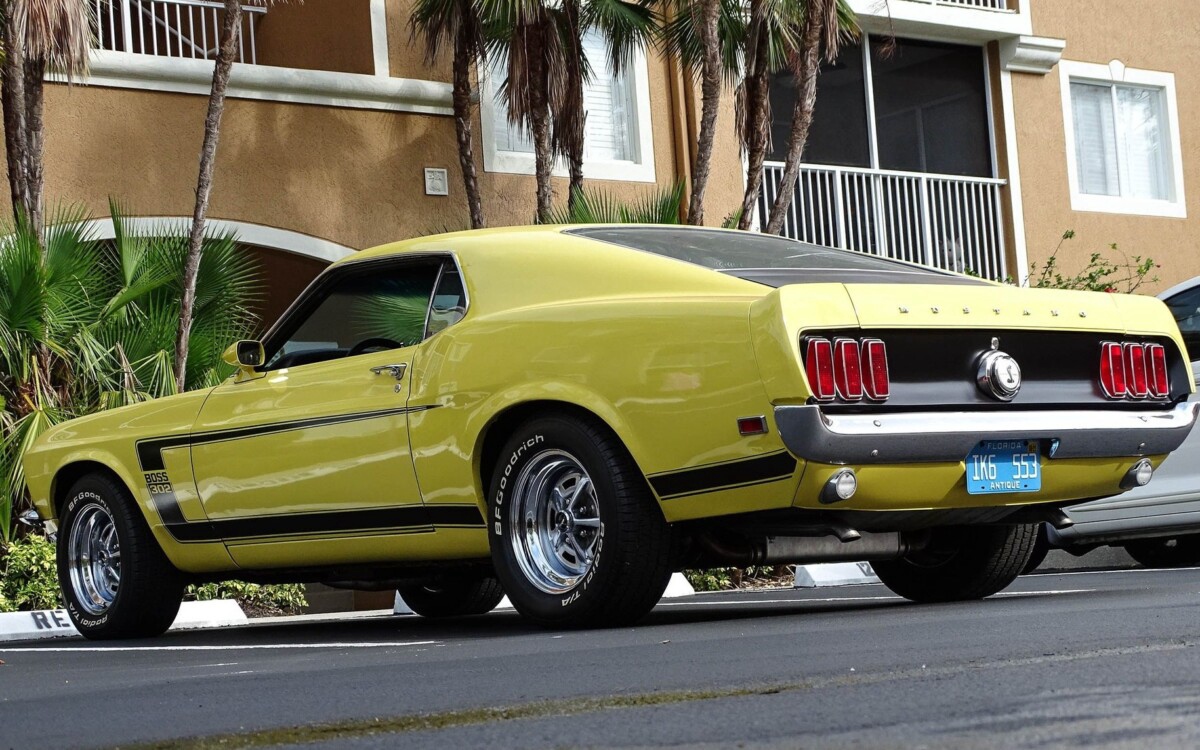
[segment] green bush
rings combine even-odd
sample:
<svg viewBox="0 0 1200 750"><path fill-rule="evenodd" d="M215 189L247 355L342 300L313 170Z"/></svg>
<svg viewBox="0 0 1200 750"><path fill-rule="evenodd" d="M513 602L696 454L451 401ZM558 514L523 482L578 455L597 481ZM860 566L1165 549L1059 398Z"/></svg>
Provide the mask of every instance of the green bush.
<svg viewBox="0 0 1200 750"><path fill-rule="evenodd" d="M307 605L303 584L287 584L265 585L236 581L219 582L189 586L184 599L200 601L220 599L234 599L250 616L263 616L287 614L300 614Z"/></svg>
<svg viewBox="0 0 1200 750"><path fill-rule="evenodd" d="M56 570L55 545L42 535L31 535L10 543L0 556L3 567L0 571L0 612L21 611L58 608L62 605Z"/></svg>
<svg viewBox="0 0 1200 750"><path fill-rule="evenodd" d="M1037 262L1031 265L1030 285L1035 288L1047 288L1132 294L1144 284L1157 282L1159 277L1150 275L1159 266L1152 259L1139 256L1126 256L1115 243L1109 245L1108 249L1121 258L1112 261L1101 252L1092 252L1087 263L1078 273L1064 272L1059 263L1058 254L1065 243L1075 238L1074 230L1067 230L1063 234L1059 244L1039 269Z"/></svg>

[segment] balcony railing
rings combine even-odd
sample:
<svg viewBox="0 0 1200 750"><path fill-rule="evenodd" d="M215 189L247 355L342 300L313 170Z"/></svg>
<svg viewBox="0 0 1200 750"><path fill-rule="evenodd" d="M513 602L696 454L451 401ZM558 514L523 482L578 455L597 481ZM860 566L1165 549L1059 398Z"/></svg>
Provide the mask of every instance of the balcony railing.
<svg viewBox="0 0 1200 750"><path fill-rule="evenodd" d="M1011 4L1012 0L916 0L935 4L957 6L988 10L1005 11L1012 11L1013 8Z"/></svg>
<svg viewBox="0 0 1200 750"><path fill-rule="evenodd" d="M812 243L863 252L1001 280L1008 276L1003 229L1001 190L1005 180L814 165L804 165L801 169L792 206L784 224L784 236ZM764 181L759 203L762 224L780 188L784 164L769 162L764 166Z"/></svg>
<svg viewBox="0 0 1200 750"><path fill-rule="evenodd" d="M90 0L97 20L97 46L101 49L175 58L200 59L215 59L218 50L220 29L224 18L224 3L207 0ZM243 6L242 32L239 36L238 62L257 63L255 28L258 19L266 10L265 6Z"/></svg>

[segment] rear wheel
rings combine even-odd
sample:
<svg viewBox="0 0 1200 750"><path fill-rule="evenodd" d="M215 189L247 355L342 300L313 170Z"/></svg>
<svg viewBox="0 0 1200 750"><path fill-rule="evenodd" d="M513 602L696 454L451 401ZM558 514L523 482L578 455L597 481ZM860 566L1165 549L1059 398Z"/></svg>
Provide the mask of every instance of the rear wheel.
<svg viewBox="0 0 1200 750"><path fill-rule="evenodd" d="M1158 568L1188 567L1200 565L1200 535L1185 536L1132 541L1123 545L1128 554L1137 562L1145 567Z"/></svg>
<svg viewBox="0 0 1200 750"><path fill-rule="evenodd" d="M134 501L125 488L105 474L89 474L78 480L70 491L63 509L57 548L58 573L68 614L78 630L89 639L111 639L156 636L165 631L175 619L181 602L184 585L182 577L162 552Z"/></svg>
<svg viewBox="0 0 1200 750"><path fill-rule="evenodd" d="M1029 574L1037 570L1047 557L1051 549L1047 528L1045 524L1039 524L1035 543L1029 559L1022 571L1022 575Z"/></svg>
<svg viewBox="0 0 1200 750"><path fill-rule="evenodd" d="M562 627L612 626L628 624L640 619L658 602L671 576L670 531L639 470L617 439L606 428L566 414L534 418L516 429L503 449L492 476L489 497L489 534L495 571L515 608L524 616L543 625Z"/></svg>
<svg viewBox="0 0 1200 750"><path fill-rule="evenodd" d="M882 582L897 594L916 602L945 602L985 598L1002 590L1012 583L1024 569L1034 548L1037 532L1037 525L987 526L937 529L928 548L900 559L873 563L873 568Z"/></svg>
<svg viewBox="0 0 1200 750"><path fill-rule="evenodd" d="M486 614L494 609L504 597L504 592L498 580L493 577L476 577L442 576L423 583L402 586L397 589L400 596L413 612L424 617L435 618L457 617Z"/></svg>

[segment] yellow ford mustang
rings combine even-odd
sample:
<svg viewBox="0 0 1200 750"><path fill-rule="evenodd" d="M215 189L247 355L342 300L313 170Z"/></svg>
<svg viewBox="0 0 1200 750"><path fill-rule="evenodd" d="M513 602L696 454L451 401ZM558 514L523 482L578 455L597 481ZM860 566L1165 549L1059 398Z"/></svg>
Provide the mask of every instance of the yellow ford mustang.
<svg viewBox="0 0 1200 750"><path fill-rule="evenodd" d="M1176 324L1155 298L1021 289L764 235L678 227L599 226L492 230L422 238L362 252L326 270L262 339L235 344L226 355L239 371L218 387L85 417L48 432L24 459L39 519L57 534L60 578L72 620L85 635L102 639L160 633L173 621L185 583L198 580L311 581L358 587L398 588L415 611L436 617L486 612L506 593L523 616L550 626L609 625L634 621L655 605L673 571L691 567L871 559L885 584L914 601L941 601L985 597L1010 584L1030 556L1036 522L1069 523L1057 508L1146 483L1164 456L1183 442L1197 415L1185 400L1193 382Z"/></svg>

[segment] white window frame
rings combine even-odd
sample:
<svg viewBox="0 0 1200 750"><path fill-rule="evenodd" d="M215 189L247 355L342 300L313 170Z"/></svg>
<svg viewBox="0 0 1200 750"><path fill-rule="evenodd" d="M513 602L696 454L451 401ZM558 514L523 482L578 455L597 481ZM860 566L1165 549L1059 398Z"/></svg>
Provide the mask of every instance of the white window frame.
<svg viewBox="0 0 1200 750"><path fill-rule="evenodd" d="M1187 218L1187 212L1179 118L1174 73L1125 68L1118 60L1106 65L1064 60L1059 64L1066 145L1066 158L1072 211L1108 213L1170 218ZM1163 95L1167 130L1165 143L1169 180L1169 199L1161 200L1087 194L1080 191L1071 89L1071 83L1089 83L1107 86L1122 85L1159 89Z"/></svg>
<svg viewBox="0 0 1200 750"><path fill-rule="evenodd" d="M583 169L585 179L656 183L652 121L647 60L644 50L638 49L632 54L629 68L633 81L634 117L634 142L637 152L637 160L601 160L585 157ZM498 150L495 136L496 117L502 116L496 104L497 82L483 71L481 75L480 109L484 165L485 172L531 175L535 174L535 157L533 153ZM553 176L568 177L568 168L560 158L554 165ZM596 70L594 74L605 74L608 72Z"/></svg>

